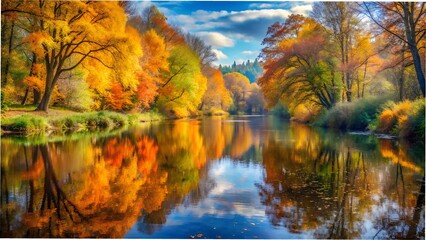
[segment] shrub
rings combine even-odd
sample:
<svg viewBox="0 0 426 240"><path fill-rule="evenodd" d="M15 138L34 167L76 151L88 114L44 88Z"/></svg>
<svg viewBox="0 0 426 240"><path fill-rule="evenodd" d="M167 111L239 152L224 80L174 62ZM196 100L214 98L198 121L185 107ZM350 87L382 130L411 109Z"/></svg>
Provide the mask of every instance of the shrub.
<svg viewBox="0 0 426 240"><path fill-rule="evenodd" d="M379 98L368 98L362 99L352 102L339 103L331 109L327 111L323 111L319 116L315 122L315 125L332 128L344 129L359 130L365 130L375 121L376 115L380 112L381 106L385 103L386 99L384 96Z"/></svg>
<svg viewBox="0 0 426 240"><path fill-rule="evenodd" d="M399 112L397 113L402 114L398 118L398 123L397 130L399 130L399 134L401 137L424 141L425 135L425 104L424 99L420 99L413 102L410 111L402 111L400 106ZM403 112L406 115L402 115Z"/></svg>
<svg viewBox="0 0 426 240"><path fill-rule="evenodd" d="M4 120L3 122L2 120L2 129L10 131L28 132L39 131L44 131L47 127L47 122L45 118L34 116L25 115L21 115L21 116Z"/></svg>
<svg viewBox="0 0 426 240"><path fill-rule="evenodd" d="M126 116L122 114L114 112L100 112L98 115L104 116L110 119L114 125L120 127L126 125L128 122L128 120Z"/></svg>
<svg viewBox="0 0 426 240"><path fill-rule="evenodd" d="M366 130L371 122L375 119L381 108L386 101L386 97L377 97L375 98L369 98L361 99L353 103L353 107L349 116L347 127L348 129L359 130Z"/></svg>
<svg viewBox="0 0 426 240"><path fill-rule="evenodd" d="M388 109L384 109L380 114L378 120L377 127L376 125L375 129L381 132L389 133L395 125L396 123L396 119L394 114L392 110Z"/></svg>
<svg viewBox="0 0 426 240"><path fill-rule="evenodd" d="M0 94L1 110L2 113L8 110L9 108L10 103L6 100L5 100L3 91L1 91Z"/></svg>
<svg viewBox="0 0 426 240"><path fill-rule="evenodd" d="M374 129L379 132L385 133L389 133L397 135L401 137L415 139L424 140L425 120L425 103L424 99L420 99L413 102L407 100L399 103L390 102L386 103L378 117L377 124Z"/></svg>
<svg viewBox="0 0 426 240"><path fill-rule="evenodd" d="M111 127L112 125L113 127L114 122L112 120L105 116L99 116L96 121L96 127L102 129L106 129Z"/></svg>

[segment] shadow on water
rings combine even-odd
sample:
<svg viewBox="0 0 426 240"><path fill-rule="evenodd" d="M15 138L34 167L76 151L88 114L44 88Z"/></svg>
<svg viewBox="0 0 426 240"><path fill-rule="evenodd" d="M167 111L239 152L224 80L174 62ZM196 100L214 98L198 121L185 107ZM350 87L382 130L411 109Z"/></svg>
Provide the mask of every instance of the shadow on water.
<svg viewBox="0 0 426 240"><path fill-rule="evenodd" d="M229 120L221 117L215 117L198 120L172 121L161 124L144 124L110 135L89 135L49 142L37 140L34 144L25 139L1 138L1 237L7 237L187 237L270 238L303 237L320 238L424 238L424 147L393 140L378 139L373 136L352 135L283 122L270 117L244 117ZM235 228L244 223L241 231Z"/></svg>

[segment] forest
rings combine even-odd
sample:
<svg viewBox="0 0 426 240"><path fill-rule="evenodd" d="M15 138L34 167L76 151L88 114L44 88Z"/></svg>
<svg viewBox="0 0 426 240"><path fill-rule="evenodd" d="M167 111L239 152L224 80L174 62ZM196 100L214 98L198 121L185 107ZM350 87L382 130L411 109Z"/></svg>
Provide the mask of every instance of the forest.
<svg viewBox="0 0 426 240"><path fill-rule="evenodd" d="M94 1L9 1L2 2L2 27L1 98L2 114L11 109L26 109L46 112L51 108L72 110L78 112L110 111L128 114L146 113L167 118L180 118L207 115L274 113L296 121L334 128L374 131L424 139L424 115L426 40L425 3L393 3L315 2L309 15L292 14L283 22L277 22L269 26L262 43L263 49L255 60L229 66L215 65L217 57L211 46L195 34L187 33L169 23L166 15L153 5L139 14L130 2ZM23 119L21 115L20 124L15 124L18 120L4 119L2 126L10 130L24 128L44 121L39 119Z"/></svg>
<svg viewBox="0 0 426 240"><path fill-rule="evenodd" d="M424 3L330 3L316 2L310 16L292 15L283 23L276 23L269 27L267 34L262 43L264 47L261 54L264 64L265 73L258 80L270 108L281 101L288 106L293 117L303 122L314 120L317 125L342 129L363 130L368 129L386 133L391 133L405 137L424 139L425 89L424 67L426 58L425 43L426 23Z"/></svg>
<svg viewBox="0 0 426 240"><path fill-rule="evenodd" d="M79 111L89 111L108 110L122 112L142 112L150 110L158 111L168 117L177 118L200 115L200 113L222 114L229 110L237 112L263 112L263 99L257 84L251 84L247 77L235 73L223 74L211 64L217 59L210 47L198 37L181 31L167 23L167 17L154 6L148 8L142 16L133 14L131 6L128 2L98 2L74 1L66 2L44 1L29 1L25 2L7 1L2 6L2 106L4 110L11 104L30 104L36 106L36 110L46 111L52 106L58 106Z"/></svg>

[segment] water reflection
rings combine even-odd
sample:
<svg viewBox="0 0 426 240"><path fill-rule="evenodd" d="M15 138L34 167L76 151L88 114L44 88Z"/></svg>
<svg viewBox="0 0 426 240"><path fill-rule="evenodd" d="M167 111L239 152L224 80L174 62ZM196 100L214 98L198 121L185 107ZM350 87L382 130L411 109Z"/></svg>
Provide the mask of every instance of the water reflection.
<svg viewBox="0 0 426 240"><path fill-rule="evenodd" d="M269 117L244 117L232 121L217 117L199 121L185 120L133 127L115 135L103 137L83 136L76 140L32 144L29 139L2 138L1 143L1 237L163 237L288 238L299 237L322 238L369 238L376 237L410 238L424 236L424 182L416 180L425 178L422 164L425 150L407 151L414 148L402 142L377 139L371 136L351 135L311 128L303 125L285 123Z"/></svg>
<svg viewBox="0 0 426 240"><path fill-rule="evenodd" d="M320 238L371 238L375 236L398 238L411 238L424 235L424 228L419 231L407 231L407 228L415 229L424 225L424 202L424 183L419 191L418 185L414 180L423 170L409 159L405 149L400 148L396 151L392 146L393 142L386 140L380 140L378 145L382 158L378 157L376 151L360 150L364 147L355 145L350 137L345 137L338 142L323 140L328 138L308 129L304 125L293 129L298 136L294 139L283 141L271 136L265 144L263 154L263 161L266 173L262 184L258 184L262 202L266 207L265 211L274 226L283 226L293 233L312 231L313 237ZM341 138L338 136L331 136L330 140ZM413 204L417 197L417 203L415 209ZM417 194L410 194L417 189ZM423 213L421 221L419 212Z"/></svg>

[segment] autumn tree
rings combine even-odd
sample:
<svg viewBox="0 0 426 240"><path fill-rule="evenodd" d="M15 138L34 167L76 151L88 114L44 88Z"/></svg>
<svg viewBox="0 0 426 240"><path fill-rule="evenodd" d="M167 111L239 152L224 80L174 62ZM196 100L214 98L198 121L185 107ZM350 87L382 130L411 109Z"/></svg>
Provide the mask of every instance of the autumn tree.
<svg viewBox="0 0 426 240"><path fill-rule="evenodd" d="M201 102L205 91L207 83L206 79L202 73L198 57L196 55L190 48L184 45L180 45L172 49L170 56L168 59L169 66L169 70L162 75L163 81L159 87L159 97L157 103L161 110L168 115L179 117L188 116L196 113L197 108Z"/></svg>
<svg viewBox="0 0 426 240"><path fill-rule="evenodd" d="M31 71L34 60L34 55L28 48L24 41L25 36L28 34L28 29L33 29L30 23L32 19L29 15L24 19L21 13L14 10L23 6L27 2L5 1L2 2L1 37L1 73L2 95L1 101L12 102L22 101L22 94L26 87L24 79ZM27 94L30 91L26 91Z"/></svg>
<svg viewBox="0 0 426 240"><path fill-rule="evenodd" d="M407 46L410 51L418 82L424 97L425 95L425 76L421 58L420 53L422 47L421 43L423 40L423 49L424 47L424 40L426 32L426 19L425 15L426 11L424 2L400 2L382 3L372 2L370 3L363 3L362 7L367 16L377 25L387 33L397 38L402 44Z"/></svg>
<svg viewBox="0 0 426 240"><path fill-rule="evenodd" d="M187 44L198 56L199 57L202 68L204 71L204 68L210 66L212 62L213 62L218 59L217 58L216 54L212 51L212 47L211 46L206 44L202 39L196 36L189 33L188 32L185 36L185 40Z"/></svg>
<svg viewBox="0 0 426 240"><path fill-rule="evenodd" d="M232 72L224 75L225 85L227 89L231 92L231 95L236 111L245 111L247 107L247 105L246 101L249 96L250 92L250 83L249 79L240 73L236 72Z"/></svg>
<svg viewBox="0 0 426 240"><path fill-rule="evenodd" d="M328 109L335 105L338 99L338 90L339 86L336 79L337 75L334 70L335 64L327 51L328 42L322 26L312 19L303 17L299 15L291 15L284 24L277 23L269 27L267 36L262 43L266 46L262 51L262 55L266 61L264 65L265 73L258 81L267 100L269 108L275 106L281 98L292 107L294 107L301 103L311 103L322 106Z"/></svg>
<svg viewBox="0 0 426 240"><path fill-rule="evenodd" d="M2 72L1 81L2 86L5 87L8 81L9 73L10 73L10 69L12 54L14 47L14 42L15 38L14 36L16 33L16 29L17 13L12 11L7 12L8 8L18 7L23 3L15 3L16 5L11 1L4 1L2 5L1 31L1 40L2 44L1 48L2 56L1 68Z"/></svg>
<svg viewBox="0 0 426 240"><path fill-rule="evenodd" d="M153 28L160 36L164 37L164 40L167 47L169 49L175 46L185 43L185 39L181 32L167 23L167 17L162 13L160 11L155 5L153 5L143 11L141 17L137 16L132 16L128 22L133 26L137 26L138 32L144 32Z"/></svg>
<svg viewBox="0 0 426 240"><path fill-rule="evenodd" d="M104 67L113 68L113 63L125 62L126 55L121 54L122 46L127 44L128 39L126 38L125 31L126 16L123 9L116 2L86 2L80 1L66 2L40 1L33 3L25 8L31 10L31 15L36 16L38 24L39 30L29 34L27 40L30 45L32 50L44 61L46 72L44 93L37 110L47 110L50 102L53 91L61 75L65 73L73 70L79 66L85 61L90 59L100 62Z"/></svg>
<svg viewBox="0 0 426 240"><path fill-rule="evenodd" d="M232 103L232 99L229 90L225 86L223 76L220 70L210 67L205 67L203 72L207 79L207 89L203 97L203 100L199 108L208 111L214 109L221 109L226 111Z"/></svg>
<svg viewBox="0 0 426 240"><path fill-rule="evenodd" d="M115 47L120 55L119 60L112 63L112 70L108 76L111 84L108 92L105 96L106 104L111 103L117 107L110 108L116 110L128 110L133 107L132 97L138 89L138 81L137 72L141 70L141 67L139 63L140 58L142 55L142 50L140 44L141 40L137 31L131 27L126 27L125 32L126 40Z"/></svg>
<svg viewBox="0 0 426 240"><path fill-rule="evenodd" d="M262 113L266 104L265 100L262 93L261 89L257 83L254 83L250 84L250 91L249 89L250 94L247 100L248 110L249 113Z"/></svg>
<svg viewBox="0 0 426 240"><path fill-rule="evenodd" d="M353 53L357 52L358 50L354 48L355 41L354 39L354 35L361 30L360 25L360 20L357 16L356 7L355 3L339 2L315 2L311 16L325 27L326 31L338 48L338 51L335 56L340 60L341 81L344 87L347 102L352 101L352 89L354 81Z"/></svg>
<svg viewBox="0 0 426 240"><path fill-rule="evenodd" d="M170 54L167 50L165 45L164 38L157 34L155 30L151 29L144 33L142 37L142 42L141 42L144 54L144 56L140 59L141 71L137 72L138 76L139 82L137 94L140 104L142 108L148 108L158 94L158 89L162 83L162 76L161 74L169 69L169 64L167 60Z"/></svg>

